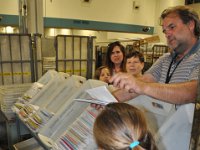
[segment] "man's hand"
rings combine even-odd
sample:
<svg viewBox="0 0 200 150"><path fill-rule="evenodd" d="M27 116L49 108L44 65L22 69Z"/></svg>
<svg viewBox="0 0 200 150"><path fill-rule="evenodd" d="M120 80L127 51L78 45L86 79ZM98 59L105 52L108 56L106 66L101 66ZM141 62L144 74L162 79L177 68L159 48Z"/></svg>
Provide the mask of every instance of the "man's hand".
<svg viewBox="0 0 200 150"><path fill-rule="evenodd" d="M124 102L134 98L138 96L139 95L133 92L131 93L126 90L122 89L118 89L118 90L112 92L112 95L120 102Z"/></svg>
<svg viewBox="0 0 200 150"><path fill-rule="evenodd" d="M140 81L142 84L142 81L138 80L134 77L133 76L133 75L126 73L120 73L116 74L108 81L114 85L112 86L122 89L124 89L130 93L135 93L139 94L141 93L140 86L139 87Z"/></svg>

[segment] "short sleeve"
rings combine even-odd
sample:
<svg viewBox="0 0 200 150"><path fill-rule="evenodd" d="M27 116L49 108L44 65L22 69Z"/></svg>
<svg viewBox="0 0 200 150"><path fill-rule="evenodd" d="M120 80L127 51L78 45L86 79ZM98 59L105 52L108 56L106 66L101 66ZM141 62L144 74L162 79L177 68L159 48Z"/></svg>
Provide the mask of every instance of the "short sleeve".
<svg viewBox="0 0 200 150"><path fill-rule="evenodd" d="M200 67L200 65L199 65L193 69L189 78L189 80L198 80L199 76L200 71L199 73Z"/></svg>

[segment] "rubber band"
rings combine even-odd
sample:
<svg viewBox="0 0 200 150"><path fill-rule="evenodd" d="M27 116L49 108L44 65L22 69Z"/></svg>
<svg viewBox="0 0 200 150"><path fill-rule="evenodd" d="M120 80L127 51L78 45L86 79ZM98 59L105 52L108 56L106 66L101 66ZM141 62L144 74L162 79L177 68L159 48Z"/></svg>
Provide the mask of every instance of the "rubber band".
<svg viewBox="0 0 200 150"><path fill-rule="evenodd" d="M131 143L129 147L132 149L138 145L139 145L140 142L139 141L135 141Z"/></svg>

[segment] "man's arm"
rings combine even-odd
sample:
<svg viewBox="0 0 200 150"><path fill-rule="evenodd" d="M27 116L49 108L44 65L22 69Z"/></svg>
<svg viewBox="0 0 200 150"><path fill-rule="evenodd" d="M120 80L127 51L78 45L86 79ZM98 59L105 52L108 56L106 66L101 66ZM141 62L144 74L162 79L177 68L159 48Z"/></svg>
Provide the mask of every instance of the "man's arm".
<svg viewBox="0 0 200 150"><path fill-rule="evenodd" d="M120 102L122 102L130 100L138 96L140 94L134 93L136 92L131 92L131 93L128 91L124 89L118 89L114 91L113 90L112 95ZM148 74L147 74L143 75L143 76L138 79L145 82L155 82L155 81L152 75Z"/></svg>
<svg viewBox="0 0 200 150"><path fill-rule="evenodd" d="M182 104L194 102L197 95L197 88L198 82L197 80L193 80L193 81L184 82L180 83L165 84L157 83L146 83L140 82L138 85L138 94L142 94L150 96L163 101L175 104Z"/></svg>
<svg viewBox="0 0 200 150"><path fill-rule="evenodd" d="M123 73L119 73L110 80L113 84L115 86L121 89L128 91L133 94L132 96L133 98L136 92L139 95L145 95L150 96L156 99L175 104L182 104L187 103L194 102L197 94L197 87L198 81L196 80L185 82L168 84L152 82L149 81L154 81L153 78L149 80L145 80L137 79L128 74ZM118 98L120 102L121 101L124 101L122 100ZM131 99L131 95L129 95L130 97ZM121 98L123 98L122 95Z"/></svg>
<svg viewBox="0 0 200 150"><path fill-rule="evenodd" d="M124 102L132 99L138 96L139 95L133 92L131 93L124 89L119 89L117 90L112 92L112 95L120 102Z"/></svg>

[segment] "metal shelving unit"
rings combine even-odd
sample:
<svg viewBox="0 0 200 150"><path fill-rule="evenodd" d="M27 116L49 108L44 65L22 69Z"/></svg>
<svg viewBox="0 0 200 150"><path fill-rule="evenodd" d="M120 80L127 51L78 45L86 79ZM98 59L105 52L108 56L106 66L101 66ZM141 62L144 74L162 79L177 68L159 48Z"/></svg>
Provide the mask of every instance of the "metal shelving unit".
<svg viewBox="0 0 200 150"><path fill-rule="evenodd" d="M84 36L66 35L57 35L55 41L56 39L56 70L60 72L64 72L69 74L72 75L78 75L88 78L86 79L92 78L93 74L92 76L95 66L95 62L93 50L94 49L93 45L95 37L89 36Z"/></svg>

